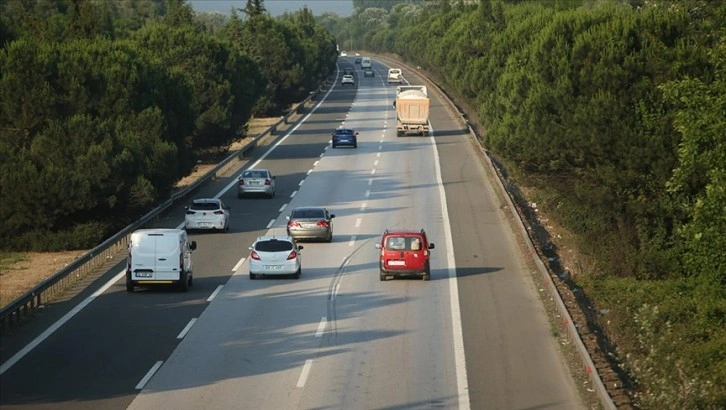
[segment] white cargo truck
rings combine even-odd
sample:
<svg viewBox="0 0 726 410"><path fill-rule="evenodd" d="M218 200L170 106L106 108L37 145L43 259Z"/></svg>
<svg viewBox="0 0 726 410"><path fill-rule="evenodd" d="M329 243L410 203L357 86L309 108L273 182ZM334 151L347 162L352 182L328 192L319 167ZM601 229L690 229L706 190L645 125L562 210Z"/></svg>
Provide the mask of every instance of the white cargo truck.
<svg viewBox="0 0 726 410"><path fill-rule="evenodd" d="M402 136L408 133L419 133L425 136L429 130L429 110L430 104L426 86L396 86L396 99L394 103L397 119L397 136Z"/></svg>

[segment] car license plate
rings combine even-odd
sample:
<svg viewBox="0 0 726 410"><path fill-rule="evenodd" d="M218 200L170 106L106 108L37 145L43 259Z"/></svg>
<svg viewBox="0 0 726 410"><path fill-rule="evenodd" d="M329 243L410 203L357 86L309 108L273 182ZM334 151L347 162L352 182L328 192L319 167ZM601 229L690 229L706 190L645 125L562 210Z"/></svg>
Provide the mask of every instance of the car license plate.
<svg viewBox="0 0 726 410"><path fill-rule="evenodd" d="M316 226L316 224L305 223L301 225L303 226L301 227L306 228L315 228Z"/></svg>
<svg viewBox="0 0 726 410"><path fill-rule="evenodd" d="M405 265L405 261L401 261L393 260L392 261L388 261L388 265L391 266L401 266Z"/></svg>
<svg viewBox="0 0 726 410"><path fill-rule="evenodd" d="M198 224L202 227L210 227L210 223L203 223L205 222Z"/></svg>
<svg viewBox="0 0 726 410"><path fill-rule="evenodd" d="M152 277L152 272L137 272L134 274L138 277Z"/></svg>
<svg viewBox="0 0 726 410"><path fill-rule="evenodd" d="M249 184L254 185L260 185L260 181L251 181L251 183Z"/></svg>
<svg viewBox="0 0 726 410"><path fill-rule="evenodd" d="M282 266L280 265L265 265L265 269L270 270L278 270L282 269Z"/></svg>

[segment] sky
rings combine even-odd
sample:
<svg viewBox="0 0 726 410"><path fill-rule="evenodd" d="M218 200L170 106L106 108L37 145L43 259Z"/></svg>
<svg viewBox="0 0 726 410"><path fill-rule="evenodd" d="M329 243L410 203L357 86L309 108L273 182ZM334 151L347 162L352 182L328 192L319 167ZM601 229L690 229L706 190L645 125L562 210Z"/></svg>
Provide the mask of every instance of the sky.
<svg viewBox="0 0 726 410"><path fill-rule="evenodd" d="M351 15L353 10L353 4L352 0L264 0L263 5L273 17L278 16L286 12L295 12L307 5L314 15L318 16L325 12L333 12L343 17L347 17ZM232 7L237 8L245 8L247 0L188 0L189 4L197 11L202 12L210 12L217 11L225 14L229 14Z"/></svg>

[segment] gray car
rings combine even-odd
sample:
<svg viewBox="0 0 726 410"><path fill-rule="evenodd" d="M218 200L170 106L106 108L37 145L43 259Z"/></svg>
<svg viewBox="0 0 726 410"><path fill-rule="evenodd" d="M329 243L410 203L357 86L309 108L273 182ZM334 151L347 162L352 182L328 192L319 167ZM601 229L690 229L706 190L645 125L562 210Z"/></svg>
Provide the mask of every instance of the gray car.
<svg viewBox="0 0 726 410"><path fill-rule="evenodd" d="M333 232L333 228L332 219L336 216L323 207L299 207L292 210L288 217L287 234L297 240L320 240L328 242L332 242Z"/></svg>
<svg viewBox="0 0 726 410"><path fill-rule="evenodd" d="M263 195L272 198L275 194L276 178L268 169L249 169L244 171L238 179L238 198L249 195Z"/></svg>

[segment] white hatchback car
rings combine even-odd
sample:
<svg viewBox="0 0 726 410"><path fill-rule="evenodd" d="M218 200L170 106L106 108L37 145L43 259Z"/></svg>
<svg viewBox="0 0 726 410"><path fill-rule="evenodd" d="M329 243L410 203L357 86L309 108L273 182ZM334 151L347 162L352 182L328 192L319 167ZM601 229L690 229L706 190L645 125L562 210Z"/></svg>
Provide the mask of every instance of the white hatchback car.
<svg viewBox="0 0 726 410"><path fill-rule="evenodd" d="M301 272L301 251L304 246L298 246L293 238L289 236L260 236L249 249L251 251L249 259L249 277L253 280L262 275L293 275L295 279L299 279Z"/></svg>
<svg viewBox="0 0 726 410"><path fill-rule="evenodd" d="M191 204L186 207L185 224L185 229L189 231L192 230L219 230L224 232L228 232L230 221L230 207L226 206L220 199L205 198L193 200Z"/></svg>
<svg viewBox="0 0 726 410"><path fill-rule="evenodd" d="M352 75L346 74L348 75L343 75L341 83L341 85L345 85L348 84L353 86L354 84L355 86L354 78Z"/></svg>

